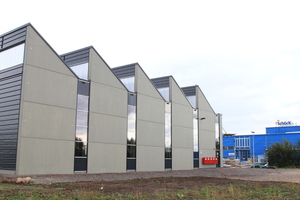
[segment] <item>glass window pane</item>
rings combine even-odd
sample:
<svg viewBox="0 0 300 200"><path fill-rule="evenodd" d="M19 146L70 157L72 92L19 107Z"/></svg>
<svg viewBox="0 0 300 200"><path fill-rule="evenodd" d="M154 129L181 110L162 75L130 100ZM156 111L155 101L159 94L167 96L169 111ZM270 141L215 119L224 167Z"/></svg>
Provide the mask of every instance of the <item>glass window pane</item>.
<svg viewBox="0 0 300 200"><path fill-rule="evenodd" d="M0 53L0 70L10 67L18 65L23 63L24 53L24 49L25 45L24 44L20 44L22 45L19 45L1 52Z"/></svg>
<svg viewBox="0 0 300 200"><path fill-rule="evenodd" d="M136 106L132 106L128 105L128 119L131 120L135 120L136 118Z"/></svg>
<svg viewBox="0 0 300 200"><path fill-rule="evenodd" d="M193 127L194 129L198 129L198 121L199 120L195 119L193 121Z"/></svg>
<svg viewBox="0 0 300 200"><path fill-rule="evenodd" d="M129 93L128 96L128 105L136 106L137 104L137 98L136 94L133 94Z"/></svg>
<svg viewBox="0 0 300 200"><path fill-rule="evenodd" d="M76 141L88 142L87 141L87 129L89 128L85 127L81 127L77 126L76 129Z"/></svg>
<svg viewBox="0 0 300 200"><path fill-rule="evenodd" d="M165 127L165 137L171 137L171 125L166 124Z"/></svg>
<svg viewBox="0 0 300 200"><path fill-rule="evenodd" d="M187 98L193 107L196 108L196 96L187 96Z"/></svg>
<svg viewBox="0 0 300 200"><path fill-rule="evenodd" d="M125 77L127 78L122 78L120 79L121 81L129 91L134 92L135 92L135 77Z"/></svg>
<svg viewBox="0 0 300 200"><path fill-rule="evenodd" d="M136 144L136 133L132 132L128 132L127 135L127 144Z"/></svg>
<svg viewBox="0 0 300 200"><path fill-rule="evenodd" d="M87 80L88 78L88 63L82 63L84 64L80 64L75 66L70 67L75 74L81 79L83 79Z"/></svg>
<svg viewBox="0 0 300 200"><path fill-rule="evenodd" d="M171 114L169 113L165 113L165 124L167 125L171 125Z"/></svg>
<svg viewBox="0 0 300 200"><path fill-rule="evenodd" d="M82 111L77 111L77 126L87 126L88 124L88 112Z"/></svg>
<svg viewBox="0 0 300 200"><path fill-rule="evenodd" d="M194 152L198 152L199 148L198 141L198 130L194 130Z"/></svg>
<svg viewBox="0 0 300 200"><path fill-rule="evenodd" d="M164 87L166 88L158 88L158 90L166 101L169 101L169 87Z"/></svg>
<svg viewBox="0 0 300 200"><path fill-rule="evenodd" d="M78 84L78 94L86 96L89 96L90 90L89 92L90 88L90 83L88 82L80 81L79 79Z"/></svg>
<svg viewBox="0 0 300 200"><path fill-rule="evenodd" d="M198 110L193 110L193 118L196 119L198 118Z"/></svg>
<svg viewBox="0 0 300 200"><path fill-rule="evenodd" d="M77 102L77 110L79 110L88 111L89 99L89 97L87 96L82 95L78 95Z"/></svg>
<svg viewBox="0 0 300 200"><path fill-rule="evenodd" d="M128 132L136 132L136 120L128 120Z"/></svg>
<svg viewBox="0 0 300 200"><path fill-rule="evenodd" d="M170 148L165 148L165 158L172 158L172 149Z"/></svg>
<svg viewBox="0 0 300 200"><path fill-rule="evenodd" d="M171 146L171 134L166 134L165 141L165 146L166 148L170 148Z"/></svg>
<svg viewBox="0 0 300 200"><path fill-rule="evenodd" d="M165 105L165 112L167 113L171 113L171 105L168 101Z"/></svg>
<svg viewBox="0 0 300 200"><path fill-rule="evenodd" d="M136 146L127 145L127 158L135 158L136 156Z"/></svg>
<svg viewBox="0 0 300 200"><path fill-rule="evenodd" d="M85 142L75 142L75 156L87 156L87 143Z"/></svg>

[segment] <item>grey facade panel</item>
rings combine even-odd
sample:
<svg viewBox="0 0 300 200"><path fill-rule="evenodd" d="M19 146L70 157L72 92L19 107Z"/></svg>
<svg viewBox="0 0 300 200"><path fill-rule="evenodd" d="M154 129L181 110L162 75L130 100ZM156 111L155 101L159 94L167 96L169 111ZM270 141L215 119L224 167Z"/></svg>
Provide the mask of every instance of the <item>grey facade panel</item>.
<svg viewBox="0 0 300 200"><path fill-rule="evenodd" d="M84 48L86 49L83 49L76 51L61 55L60 56L65 63L69 66L75 65L77 64L84 63L89 61L89 48Z"/></svg>
<svg viewBox="0 0 300 200"><path fill-rule="evenodd" d="M19 113L19 111L17 110L9 110L11 111L2 112L0 113L0 117L10 116L13 115L18 115Z"/></svg>
<svg viewBox="0 0 300 200"><path fill-rule="evenodd" d="M0 99L7 98L7 97L16 96L14 95L19 96L20 94L20 90L16 90L14 91L10 91L6 93L2 93L2 95L0 92Z"/></svg>
<svg viewBox="0 0 300 200"><path fill-rule="evenodd" d="M135 64L131 64L131 65L122 66L120 67L112 68L113 73L119 78L121 78L135 76Z"/></svg>
<svg viewBox="0 0 300 200"><path fill-rule="evenodd" d="M16 44L20 43L25 41L26 37L26 27L19 29L13 32L0 36L0 49L15 45Z"/></svg>
<svg viewBox="0 0 300 200"><path fill-rule="evenodd" d="M5 85L9 84L18 82L16 83L19 83L19 80L20 82L22 77L20 76L13 76L8 79L4 79L1 81L0 82L0 87L3 88L8 87ZM5 87L2 87L3 86Z"/></svg>
<svg viewBox="0 0 300 200"><path fill-rule="evenodd" d="M6 81L4 80L9 79L13 78L9 76L15 76L22 73L23 69L23 65L18 65L16 66L7 68L0 71L0 85L2 85L2 81Z"/></svg>
<svg viewBox="0 0 300 200"><path fill-rule="evenodd" d="M152 83L154 84L156 88L160 88L169 87L170 83L169 82L169 77L161 77L159 78L151 79Z"/></svg>
<svg viewBox="0 0 300 200"><path fill-rule="evenodd" d="M182 88L181 89L186 96L192 96L196 95L196 86L191 86Z"/></svg>
<svg viewBox="0 0 300 200"><path fill-rule="evenodd" d="M19 118L19 116L17 115L6 115L8 116L4 116L0 117L0 123L3 123L9 121L7 122L12 122L14 120L18 120Z"/></svg>
<svg viewBox="0 0 300 200"><path fill-rule="evenodd" d="M12 130L10 130L0 131L0 140L5 139L16 139L17 137L17 135L18 131L14 129Z"/></svg>
<svg viewBox="0 0 300 200"><path fill-rule="evenodd" d="M9 96L5 98L0 98L0 104L5 102L10 101L19 100L20 99L19 95L12 95L14 96ZM1 112L0 115L1 117Z"/></svg>
<svg viewBox="0 0 300 200"><path fill-rule="evenodd" d="M22 78L22 74L23 68L21 64L17 66L11 67L0 71L0 170L16 170L17 141L18 137L18 133L19 113L21 93Z"/></svg>

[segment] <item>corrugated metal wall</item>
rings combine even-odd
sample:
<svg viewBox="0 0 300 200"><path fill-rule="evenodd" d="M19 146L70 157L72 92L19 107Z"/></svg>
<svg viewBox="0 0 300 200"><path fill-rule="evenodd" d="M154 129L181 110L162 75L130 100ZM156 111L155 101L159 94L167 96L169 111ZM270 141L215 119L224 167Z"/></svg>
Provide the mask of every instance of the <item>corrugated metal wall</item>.
<svg viewBox="0 0 300 200"><path fill-rule="evenodd" d="M22 78L22 66L24 65L19 65L0 71L0 169L5 170L15 170L16 166L17 141L18 137L18 129L19 117L21 92Z"/></svg>
<svg viewBox="0 0 300 200"><path fill-rule="evenodd" d="M64 62L65 62L67 66L71 67L72 66L80 63L84 63L89 61L89 49L91 48L85 48L76 51L61 55L60 56Z"/></svg>
<svg viewBox="0 0 300 200"><path fill-rule="evenodd" d="M181 89L184 93L186 96L192 96L196 95L196 86L191 86L182 88Z"/></svg>
<svg viewBox="0 0 300 200"><path fill-rule="evenodd" d="M16 164L18 133L18 129L20 108L21 90L22 83L23 63L18 65L7 68L0 70L0 170L16 170ZM6 34L0 36L0 50L6 50L17 45L25 42L26 36L27 25L20 28L14 30Z"/></svg>
<svg viewBox="0 0 300 200"><path fill-rule="evenodd" d="M19 29L10 33L6 34L2 36L0 36L0 49L1 49L12 46L16 44L21 43L26 40L26 28L28 27L24 27L24 28Z"/></svg>
<svg viewBox="0 0 300 200"><path fill-rule="evenodd" d="M171 77L161 77L159 78L151 79L152 83L154 84L156 88L160 88L169 87L169 78Z"/></svg>
<svg viewBox="0 0 300 200"><path fill-rule="evenodd" d="M113 68L112 69L113 73L119 78L123 78L128 77L135 76L135 64L132 64L124 66Z"/></svg>

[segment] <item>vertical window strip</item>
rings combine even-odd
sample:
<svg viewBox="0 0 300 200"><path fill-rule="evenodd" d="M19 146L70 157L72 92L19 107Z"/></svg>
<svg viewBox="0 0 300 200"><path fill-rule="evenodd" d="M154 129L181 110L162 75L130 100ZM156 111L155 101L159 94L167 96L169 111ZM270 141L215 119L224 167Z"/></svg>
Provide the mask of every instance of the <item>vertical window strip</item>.
<svg viewBox="0 0 300 200"><path fill-rule="evenodd" d="M198 168L199 166L199 136L198 131L199 133L198 128L198 111L199 110L195 109L193 111L193 128L194 150L193 154L194 160L194 168Z"/></svg>
<svg viewBox="0 0 300 200"><path fill-rule="evenodd" d="M166 102L165 107L165 169L171 169L172 167L172 123L171 108L171 104L170 102Z"/></svg>
<svg viewBox="0 0 300 200"><path fill-rule="evenodd" d="M128 111L127 134L127 164L126 169L129 170L136 170L136 153L137 149L136 144L136 113L137 95L134 93L128 93L128 104L127 109L128 107L127 113Z"/></svg>
<svg viewBox="0 0 300 200"><path fill-rule="evenodd" d="M77 104L76 123L75 144L75 154L74 171L87 171L87 167L88 147L88 131L89 109L89 86L90 86L88 82L78 81L78 85Z"/></svg>

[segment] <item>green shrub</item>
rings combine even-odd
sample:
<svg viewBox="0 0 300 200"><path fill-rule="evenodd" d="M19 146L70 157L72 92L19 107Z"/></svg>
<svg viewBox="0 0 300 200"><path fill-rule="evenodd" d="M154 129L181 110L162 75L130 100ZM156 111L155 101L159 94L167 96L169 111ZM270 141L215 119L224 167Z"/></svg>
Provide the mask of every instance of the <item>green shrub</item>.
<svg viewBox="0 0 300 200"><path fill-rule="evenodd" d="M299 149L300 145L300 139L296 145L287 139L283 139L282 142L277 142L271 145L266 153L267 153L269 165L270 165L282 168L283 167L300 167L300 153Z"/></svg>

